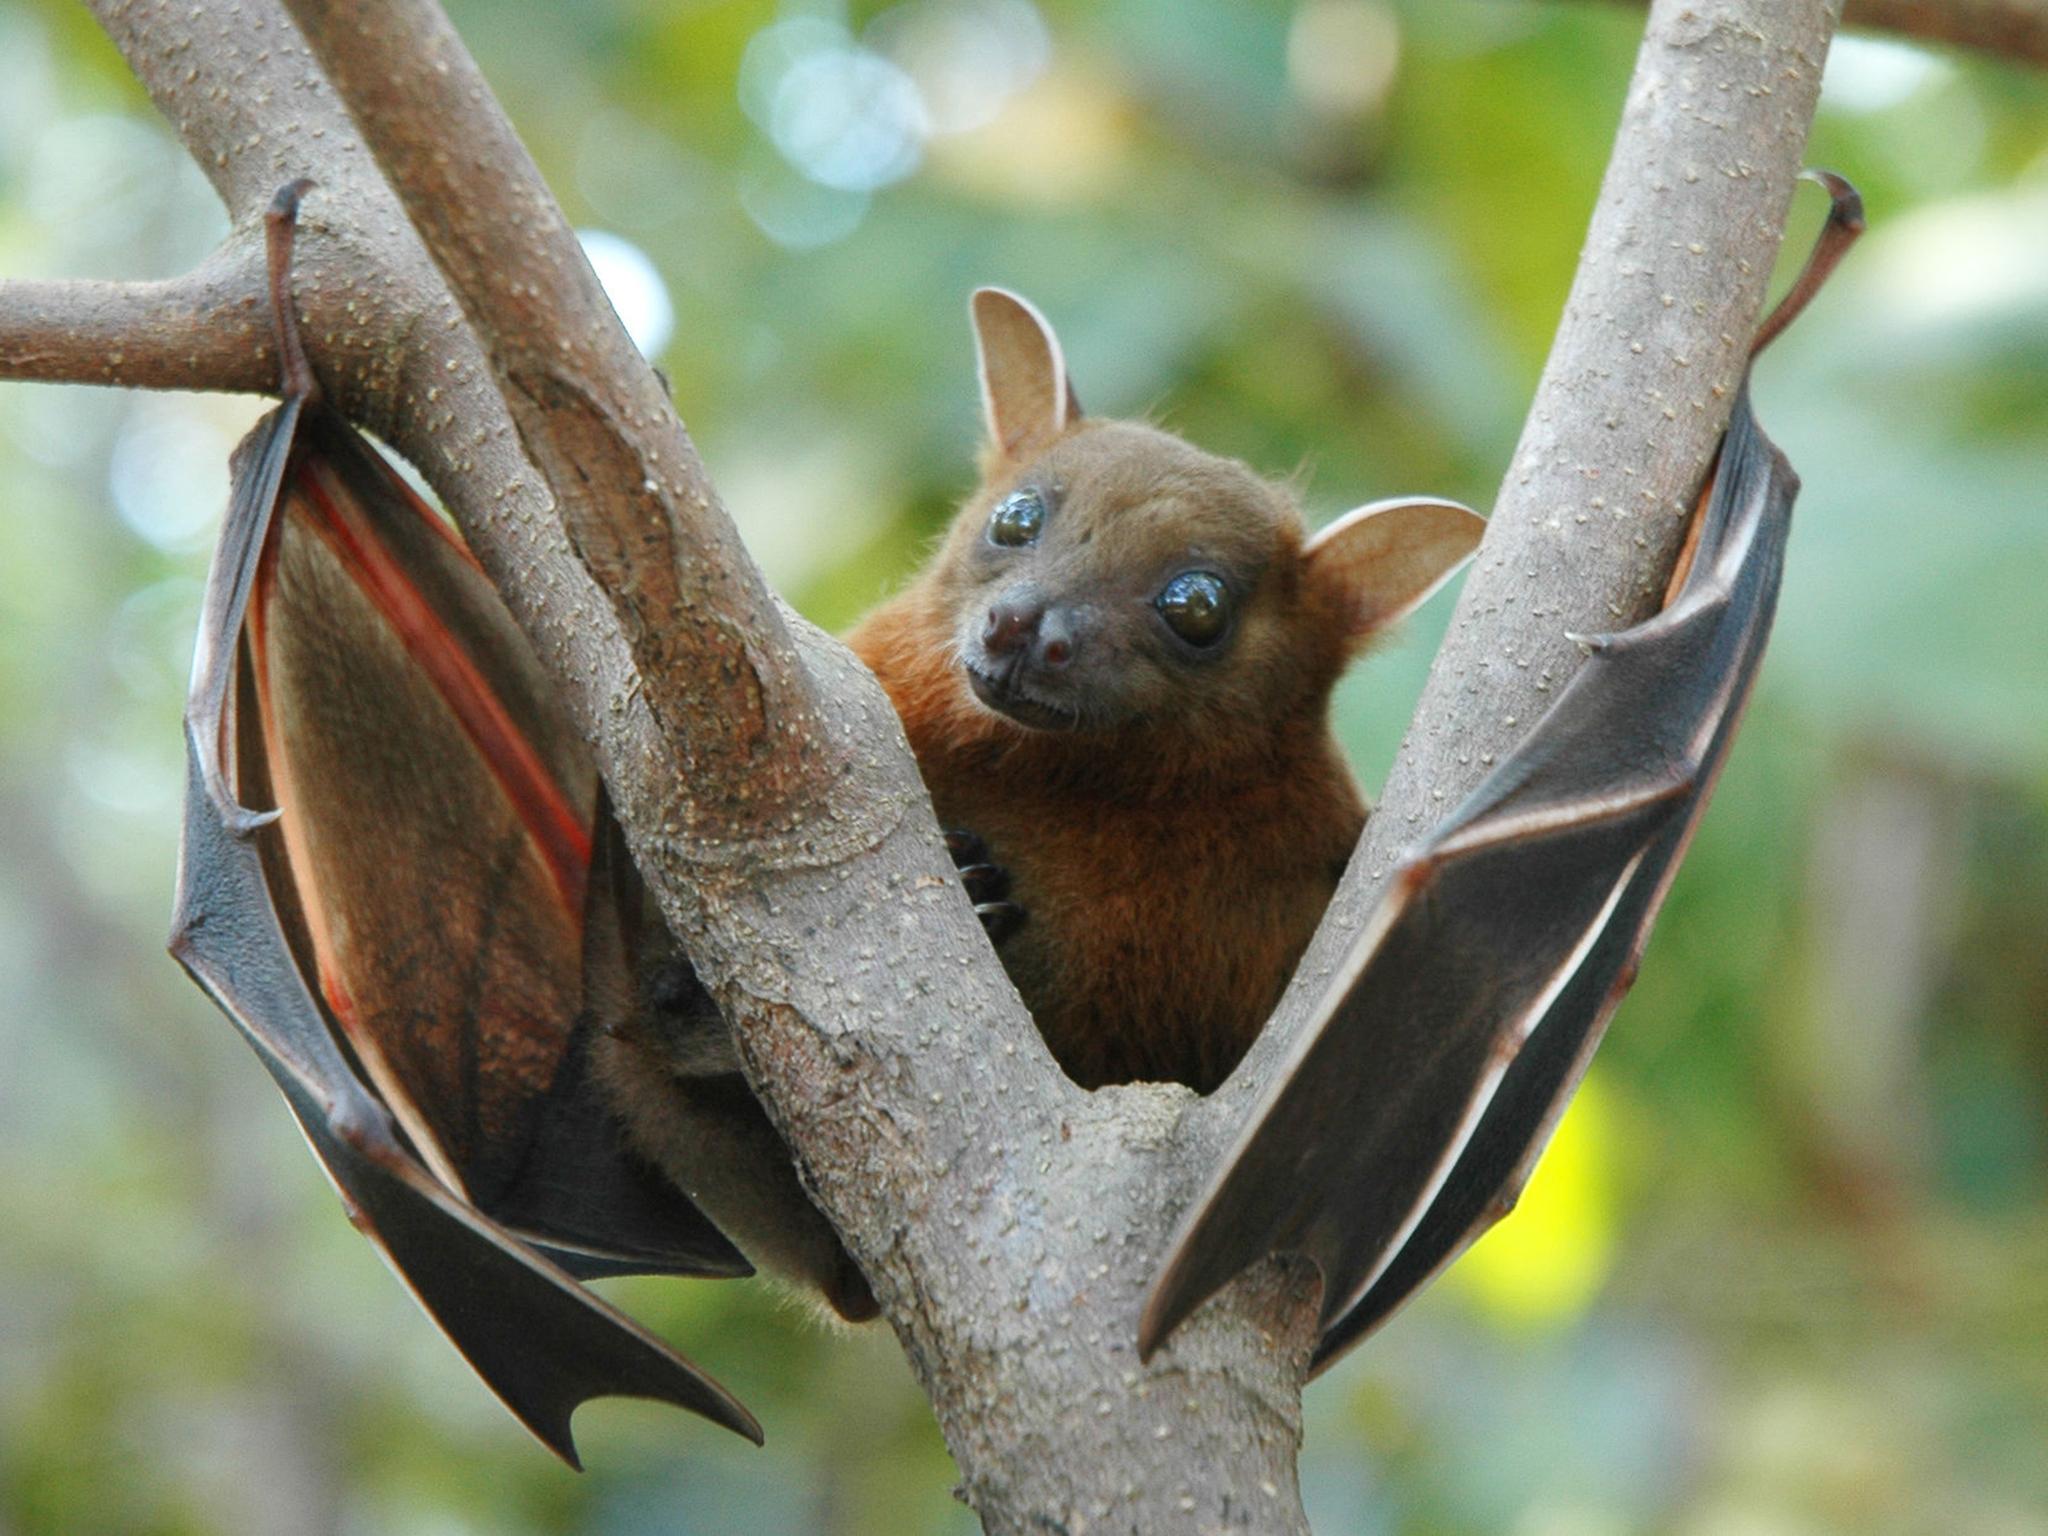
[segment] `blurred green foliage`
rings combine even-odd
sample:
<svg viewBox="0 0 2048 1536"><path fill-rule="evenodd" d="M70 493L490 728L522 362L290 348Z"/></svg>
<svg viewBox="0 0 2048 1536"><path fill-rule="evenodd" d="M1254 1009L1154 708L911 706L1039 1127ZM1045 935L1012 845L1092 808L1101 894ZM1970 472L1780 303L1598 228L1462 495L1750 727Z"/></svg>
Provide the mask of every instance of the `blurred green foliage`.
<svg viewBox="0 0 2048 1536"><path fill-rule="evenodd" d="M2048 83L2016 68L1856 39L1837 49L1811 155L1863 186L1874 233L1757 380L1761 415L1805 476L1778 633L1748 729L1608 1047L1523 1209L1448 1279L1310 1392L1303 1479L1325 1533L2048 1533L2048 369ZM1056 318L1090 409L1149 415L1303 486L1313 516L1407 488L1490 501L1561 304L1626 82L1639 18L1626 7L1365 0L915 0L902 6L460 0L453 13L576 222L628 240L659 270L675 326L660 360L715 475L771 577L821 623L843 624L911 568L969 479L975 405L963 297L978 281L1017 286ZM589 1475L558 1469L487 1396L351 1232L249 1055L161 954L181 775L178 712L205 548L226 489L226 451L258 403L0 385L0 1214L0 1533L955 1532L971 1529L928 1415L887 1333L833 1334L758 1287L635 1282L616 1292L761 1411L768 1452L646 1406L602 1404L578 1420ZM0 273L159 277L196 261L223 232L219 208L84 12L59 0L0 0ZM1441 606L1346 683L1340 724L1368 783L1382 775L1445 616Z"/></svg>

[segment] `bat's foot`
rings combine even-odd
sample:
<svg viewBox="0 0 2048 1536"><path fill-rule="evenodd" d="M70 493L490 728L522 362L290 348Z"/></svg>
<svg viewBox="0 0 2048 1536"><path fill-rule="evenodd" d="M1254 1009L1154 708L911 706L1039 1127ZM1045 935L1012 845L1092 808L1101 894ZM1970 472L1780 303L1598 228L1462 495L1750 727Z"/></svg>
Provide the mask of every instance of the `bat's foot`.
<svg viewBox="0 0 2048 1536"><path fill-rule="evenodd" d="M845 1322L857 1324L872 1320L880 1314L879 1305L865 1278L850 1257L841 1252L838 1267L826 1287L827 1300L835 1313Z"/></svg>
<svg viewBox="0 0 2048 1536"><path fill-rule="evenodd" d="M1010 877L1007 869L991 861L988 847L979 836L967 830L952 830L945 833L946 845L975 911L991 941L999 944L1022 925L1026 918L1025 908L1009 899Z"/></svg>

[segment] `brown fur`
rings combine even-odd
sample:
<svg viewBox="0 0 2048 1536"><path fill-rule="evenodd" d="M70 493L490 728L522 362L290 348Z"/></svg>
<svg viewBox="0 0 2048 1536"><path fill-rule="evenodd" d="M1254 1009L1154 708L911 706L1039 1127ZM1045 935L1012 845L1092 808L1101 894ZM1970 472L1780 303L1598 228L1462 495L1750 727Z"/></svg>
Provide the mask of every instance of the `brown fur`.
<svg viewBox="0 0 2048 1536"><path fill-rule="evenodd" d="M1328 694L1355 646L1341 596L1323 591L1303 553L1304 524L1288 496L1237 463L1205 454L1171 435L1131 423L1078 421L1025 462L991 452L984 479L927 570L848 636L895 702L943 825L975 831L1009 871L1027 922L1000 947L1004 962L1062 1067L1084 1087L1138 1079L1174 1079L1206 1091L1227 1075L1273 1007L1320 916L1363 825L1366 806L1327 728ZM1075 730L1032 730L983 705L968 687L960 653L994 596L1016 581L1023 565L1036 585L1082 606L1094 623L1082 642L1100 671L1077 679ZM1191 563L1230 571L1245 593L1225 655L1187 660L1160 639L1150 601L1162 582ZM1041 546L1023 559L990 556L984 533L991 506L1022 484L1042 485L1059 497Z"/></svg>
<svg viewBox="0 0 2048 1536"><path fill-rule="evenodd" d="M837 1316L849 1322L867 1321L878 1312L872 1294L831 1227L806 1195L787 1150L746 1083L726 1030L706 998L703 1010L688 1018L659 1018L644 1012L597 1038L592 1058L601 1088L621 1120L634 1150L666 1173L758 1267L799 1283L823 1298Z"/></svg>
<svg viewBox="0 0 2048 1536"><path fill-rule="evenodd" d="M999 947L1005 965L1064 1070L1085 1087L1149 1078L1211 1089L1229 1073L1273 1007L1319 918L1362 828L1366 807L1327 728L1328 695L1346 663L1370 635L1426 595L1476 543L1476 515L1443 505L1364 508L1310 540L1291 495L1245 468L1144 424L1082 420L1049 324L1016 296L982 289L973 300L988 437L982 481L924 571L848 636L896 705L942 823L983 837L1029 916ZM757 1260L821 1293L847 1319L872 1315L874 1302L742 1085L725 1025L692 976L689 987L643 988L640 1011L601 1043L597 1068L634 1141ZM1176 637L1155 604L1170 581L1198 571L1222 582L1234 618L1221 639L1206 647ZM1018 489L1037 491L1047 514L1036 539L1008 548L990 539L991 509ZM969 680L969 662L1001 701L1037 727L981 702ZM1058 661L1044 648L1056 620L1064 639ZM1023 648L989 636L1030 634Z"/></svg>

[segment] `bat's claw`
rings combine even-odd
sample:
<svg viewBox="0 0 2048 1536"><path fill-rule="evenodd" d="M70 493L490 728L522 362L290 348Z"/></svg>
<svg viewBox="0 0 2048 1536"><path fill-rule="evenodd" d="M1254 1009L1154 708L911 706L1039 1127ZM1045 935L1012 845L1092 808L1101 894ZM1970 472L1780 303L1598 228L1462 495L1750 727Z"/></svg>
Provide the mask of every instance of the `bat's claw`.
<svg viewBox="0 0 2048 1536"><path fill-rule="evenodd" d="M1026 909L1009 898L1011 881L1008 869L992 861L985 841L970 831L957 829L945 832L945 842L967 894L990 939L998 944L1021 926L1026 917Z"/></svg>
<svg viewBox="0 0 2048 1536"><path fill-rule="evenodd" d="M1010 894L1010 875L1004 867L985 861L960 867L957 872L971 900L978 905L1004 901Z"/></svg>
<svg viewBox="0 0 2048 1536"><path fill-rule="evenodd" d="M223 824L231 834L238 838L245 839L279 819L282 811L275 809L257 812L231 800L223 805L221 809Z"/></svg>
<svg viewBox="0 0 2048 1536"><path fill-rule="evenodd" d="M958 869L989 861L989 851L984 840L973 832L961 828L944 831L943 838L947 851Z"/></svg>
<svg viewBox="0 0 2048 1536"><path fill-rule="evenodd" d="M975 911L991 941L999 944L1024 924L1027 915L1025 909L1016 902L1002 901L975 904Z"/></svg>
<svg viewBox="0 0 2048 1536"><path fill-rule="evenodd" d="M188 746L207 799L212 805L223 828L237 840L244 840L279 818L282 810L255 811L241 804L230 785L219 759L208 755L201 744L202 733L195 733L188 720Z"/></svg>

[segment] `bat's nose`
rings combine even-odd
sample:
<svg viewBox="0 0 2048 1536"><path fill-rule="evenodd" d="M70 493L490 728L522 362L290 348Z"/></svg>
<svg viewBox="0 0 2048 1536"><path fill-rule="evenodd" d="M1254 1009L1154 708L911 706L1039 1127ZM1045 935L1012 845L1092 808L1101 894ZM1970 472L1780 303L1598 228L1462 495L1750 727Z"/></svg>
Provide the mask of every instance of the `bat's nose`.
<svg viewBox="0 0 2048 1536"><path fill-rule="evenodd" d="M1044 605L1031 596L1015 595L999 599L988 610L982 630L982 644L991 656L1010 657L1028 649L1037 638L1044 616Z"/></svg>
<svg viewBox="0 0 2048 1536"><path fill-rule="evenodd" d="M1072 659L1074 650L1074 626L1067 609L1053 606L1043 614L1038 625L1035 660L1047 670L1058 670L1065 667Z"/></svg>
<svg viewBox="0 0 2048 1536"><path fill-rule="evenodd" d="M1049 607L1034 593L1005 594L988 609L981 633L982 646L991 658L1012 659L1050 671L1061 670L1071 662L1075 647L1075 628L1070 613L1058 606Z"/></svg>

